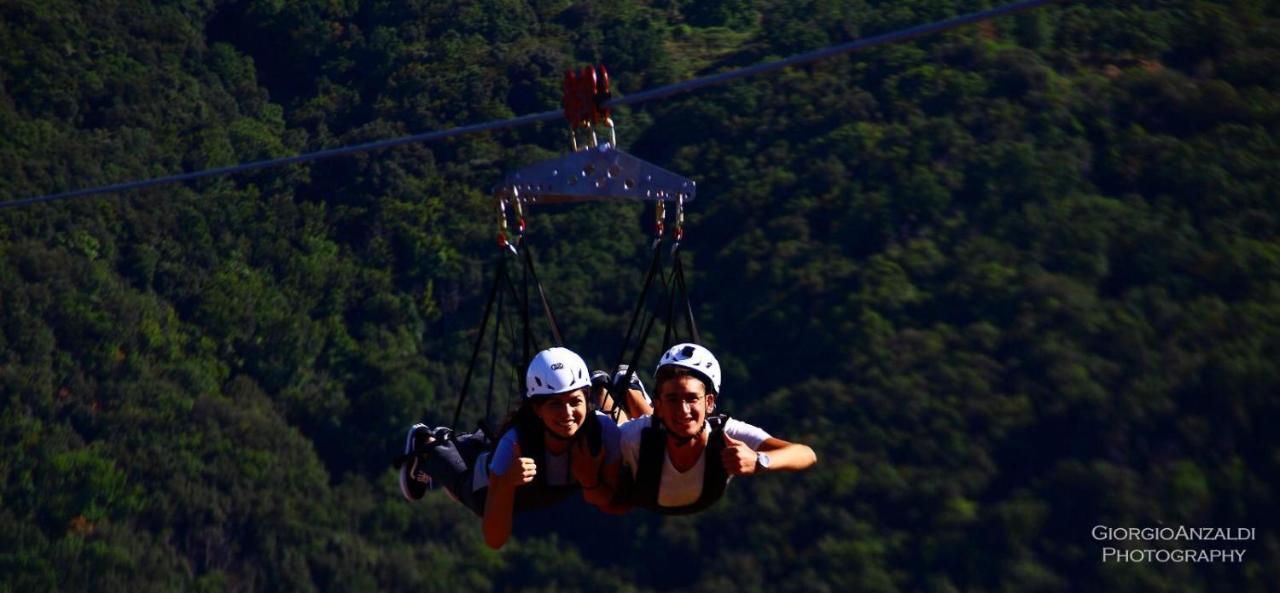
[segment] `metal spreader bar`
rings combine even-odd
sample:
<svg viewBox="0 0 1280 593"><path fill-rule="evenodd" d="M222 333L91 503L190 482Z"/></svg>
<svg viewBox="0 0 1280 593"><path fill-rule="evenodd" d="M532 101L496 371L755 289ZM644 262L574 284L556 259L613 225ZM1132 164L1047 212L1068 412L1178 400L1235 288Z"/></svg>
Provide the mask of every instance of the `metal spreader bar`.
<svg viewBox="0 0 1280 593"><path fill-rule="evenodd" d="M557 158L530 165L510 173L495 191L499 196L516 197L528 203L557 203L627 199L645 201L692 201L696 194L696 182L619 150L606 142L595 146L572 152Z"/></svg>

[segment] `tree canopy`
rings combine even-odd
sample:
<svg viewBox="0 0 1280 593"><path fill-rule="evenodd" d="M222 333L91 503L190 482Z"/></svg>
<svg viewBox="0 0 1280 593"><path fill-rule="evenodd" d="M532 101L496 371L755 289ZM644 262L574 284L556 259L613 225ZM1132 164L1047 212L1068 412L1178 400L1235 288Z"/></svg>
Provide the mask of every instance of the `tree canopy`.
<svg viewBox="0 0 1280 593"><path fill-rule="evenodd" d="M605 516L579 503L521 518L506 550L488 551L470 512L440 494L406 505L388 463L414 420L449 421L498 253L488 190L508 171L566 149L564 124L551 124L0 213L0 591L722 591L1268 591L1280 580L1280 455L1280 276L1280 4L1251 0L1091 1L1057 6L617 112L621 147L700 183L684 248L700 330L725 367L723 407L780 437L812 445L822 461L806 474L735 480L721 504L697 517ZM263 159L557 108L564 70L604 62L620 95L988 7L965 1L693 0L621 1L9 0L0 4L0 200ZM528 236L570 346L601 368L612 363L645 272L649 215L630 202L533 208ZM1243 564L1104 564L1092 526L1255 527ZM501 361L494 415L513 401L512 361ZM485 406L473 392L463 428L484 420Z"/></svg>

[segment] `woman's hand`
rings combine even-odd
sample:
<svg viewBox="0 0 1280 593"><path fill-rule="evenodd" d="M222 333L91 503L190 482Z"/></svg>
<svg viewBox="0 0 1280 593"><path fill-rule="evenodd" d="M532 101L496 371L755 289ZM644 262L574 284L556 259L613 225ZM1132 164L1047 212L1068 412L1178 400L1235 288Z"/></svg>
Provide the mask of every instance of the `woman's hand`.
<svg viewBox="0 0 1280 593"><path fill-rule="evenodd" d="M578 483L585 489L589 490L599 487L601 480L601 469L604 463L605 452L603 446L598 454L592 456L586 437L576 439L570 453L571 463L571 473Z"/></svg>
<svg viewBox="0 0 1280 593"><path fill-rule="evenodd" d="M537 471L536 463L533 458L523 457L518 441L513 447L513 461L508 467L506 472L502 474L495 474L490 480L500 485L512 489L530 483L535 478Z"/></svg>

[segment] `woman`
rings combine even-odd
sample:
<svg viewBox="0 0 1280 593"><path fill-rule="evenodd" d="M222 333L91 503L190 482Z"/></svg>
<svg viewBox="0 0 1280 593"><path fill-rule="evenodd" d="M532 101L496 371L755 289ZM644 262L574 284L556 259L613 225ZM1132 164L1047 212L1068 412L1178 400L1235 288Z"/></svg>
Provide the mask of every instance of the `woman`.
<svg viewBox="0 0 1280 593"><path fill-rule="evenodd" d="M467 449L483 436L467 435L454 440L421 424L411 429L406 445L406 464L401 473L401 489L409 500L421 499L432 477L446 486L452 495L482 516L486 544L497 550L509 539L515 512L554 505L581 489L585 500L608 512L618 512L611 505L620 471L618 427L608 416L588 409L587 398L592 376L582 358L568 349L556 347L541 352L529 363L524 401L504 427L491 455L483 451L468 462Z"/></svg>

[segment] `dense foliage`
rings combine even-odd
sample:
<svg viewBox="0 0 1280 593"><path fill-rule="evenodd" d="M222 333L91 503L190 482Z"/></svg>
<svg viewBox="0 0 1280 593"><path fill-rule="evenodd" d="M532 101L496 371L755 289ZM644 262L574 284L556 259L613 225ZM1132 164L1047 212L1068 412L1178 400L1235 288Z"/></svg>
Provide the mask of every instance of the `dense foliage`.
<svg viewBox="0 0 1280 593"><path fill-rule="evenodd" d="M781 437L813 445L821 463L808 473L735 480L727 501L697 518L607 517L578 505L527 518L501 553L485 549L474 517L441 494L407 505L387 464L410 421L451 416L497 252L488 190L507 169L553 155L566 143L562 125L548 125L119 195L0 212L0 591L426 591L527 590L868 591L1266 591L1280 581L1280 447L1271 427L1280 422L1280 6L1259 0L1071 3L618 113L623 148L700 181L687 244L691 287L706 340L726 364L726 407ZM261 159L556 108L562 71L589 62L607 63L622 94L985 7L969 1L673 0L654 2L313 0L0 1L0 200ZM571 345L600 367L613 360L645 266L647 214L631 203L536 209L529 236ZM1095 525L1255 527L1244 564L1103 564ZM500 366L494 416L507 406L510 368ZM482 394L467 407L467 426L485 415Z"/></svg>

